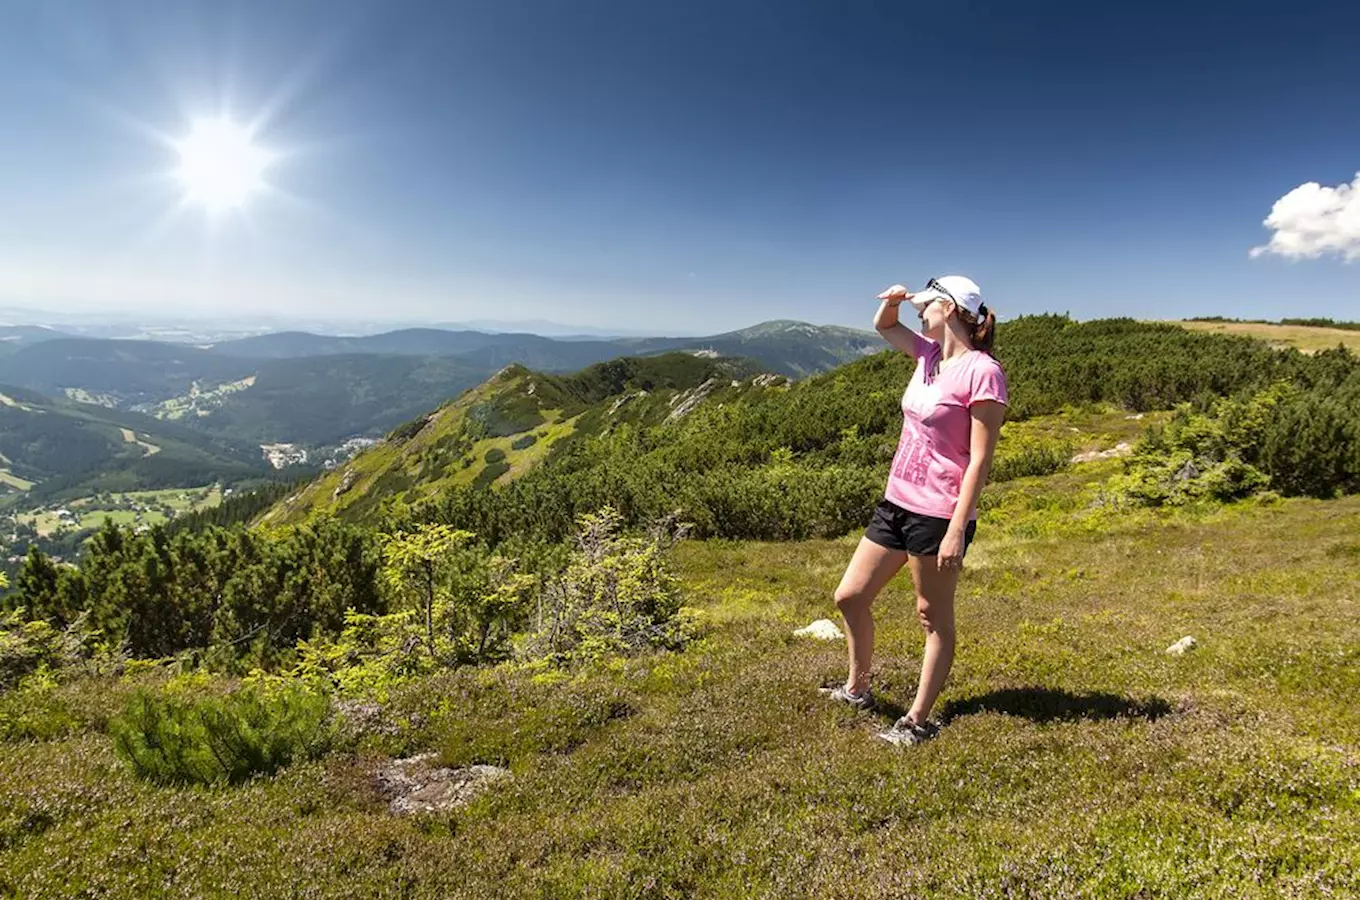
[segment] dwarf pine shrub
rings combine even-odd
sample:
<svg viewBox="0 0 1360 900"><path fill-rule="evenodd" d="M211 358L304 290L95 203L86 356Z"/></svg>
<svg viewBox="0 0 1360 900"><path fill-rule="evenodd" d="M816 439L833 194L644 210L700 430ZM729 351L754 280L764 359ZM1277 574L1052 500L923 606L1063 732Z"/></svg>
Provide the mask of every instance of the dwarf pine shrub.
<svg viewBox="0 0 1360 900"><path fill-rule="evenodd" d="M295 760L314 758L330 747L333 730L326 696L295 684L276 688L248 687L224 697L186 698L137 692L110 728L118 752L140 777L161 784L206 784L238 783L258 774L272 774Z"/></svg>
<svg viewBox="0 0 1360 900"><path fill-rule="evenodd" d="M1360 489L1360 414L1354 401L1360 394L1360 375L1341 385L1325 384L1309 389L1290 383L1279 383L1246 399L1226 398L1215 401L1207 412L1197 412L1183 405L1165 427L1151 432L1139 443L1129 460L1120 486L1132 499L1148 505L1174 505L1200 499L1227 501L1243 498L1269 488L1286 495L1308 495L1323 498Z"/></svg>
<svg viewBox="0 0 1360 900"><path fill-rule="evenodd" d="M609 506L598 512L580 517L573 554L565 572L542 592L536 627L525 646L528 655L566 663L581 662L613 654L682 646L689 637L690 621L682 614L679 581L672 571L669 560L670 547L685 534L672 520L655 525L646 538L623 535L621 514Z"/></svg>
<svg viewBox="0 0 1360 900"><path fill-rule="evenodd" d="M1075 449L1072 441L1026 436L1007 437L998 447L989 476L989 482L998 483L1022 477L1049 475L1067 468Z"/></svg>

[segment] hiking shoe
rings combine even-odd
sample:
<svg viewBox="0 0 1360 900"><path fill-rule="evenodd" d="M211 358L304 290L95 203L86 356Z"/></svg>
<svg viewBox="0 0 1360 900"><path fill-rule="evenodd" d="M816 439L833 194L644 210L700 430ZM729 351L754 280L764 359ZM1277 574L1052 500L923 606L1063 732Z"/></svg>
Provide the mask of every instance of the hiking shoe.
<svg viewBox="0 0 1360 900"><path fill-rule="evenodd" d="M821 692L832 700L848 704L860 710L866 711L871 710L875 707L875 701L871 692L867 689L860 693L853 693L842 684L832 688L820 688Z"/></svg>
<svg viewBox="0 0 1360 900"><path fill-rule="evenodd" d="M935 737L939 731L939 726L928 721L924 723L918 723L904 715L895 723L891 729L876 735L879 739L895 745L911 745L923 743Z"/></svg>

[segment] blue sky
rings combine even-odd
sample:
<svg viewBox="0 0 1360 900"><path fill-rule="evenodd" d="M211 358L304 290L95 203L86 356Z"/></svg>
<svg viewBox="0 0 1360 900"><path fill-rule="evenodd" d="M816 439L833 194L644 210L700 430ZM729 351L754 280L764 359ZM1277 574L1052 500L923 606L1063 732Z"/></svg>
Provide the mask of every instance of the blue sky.
<svg viewBox="0 0 1360 900"><path fill-rule="evenodd" d="M1360 202L1345 188L1360 172L1360 118L1354 113L1360 63L1360 5L1335 3L1030 3L744 2L625 3L576 0L410 3L0 0L0 303L53 309L418 320L535 319L632 330L709 333L777 317L867 326L878 289L955 271L973 276L1002 315L1065 310L1078 317L1313 316L1360 319L1360 246ZM270 187L237 212L213 216L183 204L173 145L195 118L221 114L260 125L257 142L280 155L266 173ZM1263 221L1282 197L1274 252L1249 253L1273 239Z"/></svg>

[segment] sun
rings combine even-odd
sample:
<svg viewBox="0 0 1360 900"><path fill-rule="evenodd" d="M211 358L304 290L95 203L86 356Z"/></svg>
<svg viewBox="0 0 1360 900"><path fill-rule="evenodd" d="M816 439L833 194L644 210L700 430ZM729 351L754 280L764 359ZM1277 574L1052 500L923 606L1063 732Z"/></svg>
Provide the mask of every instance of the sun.
<svg viewBox="0 0 1360 900"><path fill-rule="evenodd" d="M271 154L255 144L252 131L225 118L195 120L187 136L174 144L180 155L180 165L174 174L184 187L186 201L202 206L209 212L220 212L243 207L251 197L265 187L264 174L271 161Z"/></svg>

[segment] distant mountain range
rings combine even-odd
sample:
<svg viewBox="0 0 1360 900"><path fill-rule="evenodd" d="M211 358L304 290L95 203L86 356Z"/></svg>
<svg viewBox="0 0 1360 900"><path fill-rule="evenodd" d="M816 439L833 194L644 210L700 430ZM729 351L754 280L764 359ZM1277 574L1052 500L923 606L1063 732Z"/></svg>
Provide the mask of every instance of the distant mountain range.
<svg viewBox="0 0 1360 900"><path fill-rule="evenodd" d="M158 340L182 343L204 344L250 336L292 331L361 336L411 328L426 328L450 331L472 330L490 333L529 333L568 340L585 338L598 339L647 336L647 332L629 328L606 328L565 324L544 319L507 320L486 318L477 320L402 322L393 321L327 320L318 317L242 315L188 319L152 315L78 312L60 313L24 308L0 307L0 335L4 328L14 326L50 328L70 337L134 340Z"/></svg>
<svg viewBox="0 0 1360 900"><path fill-rule="evenodd" d="M429 329L409 329L359 337L336 337L300 332L286 332L221 342L211 348L214 353L247 358L279 358L364 353L412 355L460 356L490 365L521 364L550 371L567 371L620 355L644 355L678 350L707 351L723 356L746 356L771 369L794 377L811 374L881 349L883 345L877 334L838 326L818 326L780 319L737 331L704 337L617 338L606 340L548 338L533 334Z"/></svg>
<svg viewBox="0 0 1360 900"><path fill-rule="evenodd" d="M505 334L420 328L359 337L339 337L300 332L284 332L230 340L203 347L168 342L73 338L27 326L8 326L0 334L14 345L0 356L0 380L49 395L177 420L191 429L229 439L262 443L289 442L320 447L357 435L379 435L423 410L428 410L480 383L504 367L516 364L547 373L565 373L620 356L645 356L680 351L703 357L740 357L751 361L756 368L796 378L824 371L884 347L877 334L836 326L818 326L792 321L776 321L733 332L703 337L619 338L608 340L550 338L532 334Z"/></svg>
<svg viewBox="0 0 1360 900"><path fill-rule="evenodd" d="M55 329L44 326L24 325L0 325L0 355L5 355L16 351L20 348L44 341L64 337L63 333Z"/></svg>

